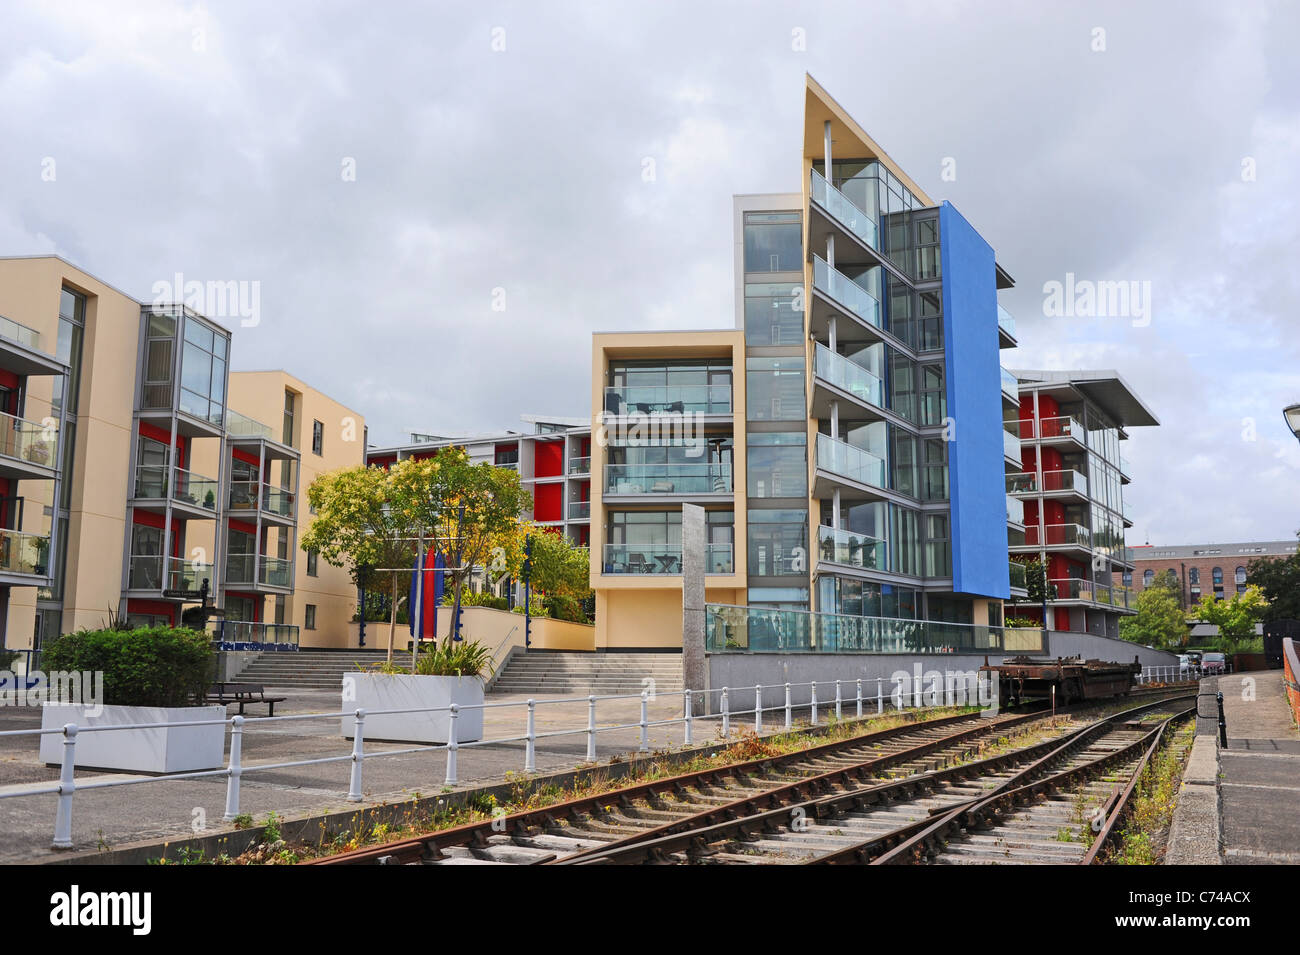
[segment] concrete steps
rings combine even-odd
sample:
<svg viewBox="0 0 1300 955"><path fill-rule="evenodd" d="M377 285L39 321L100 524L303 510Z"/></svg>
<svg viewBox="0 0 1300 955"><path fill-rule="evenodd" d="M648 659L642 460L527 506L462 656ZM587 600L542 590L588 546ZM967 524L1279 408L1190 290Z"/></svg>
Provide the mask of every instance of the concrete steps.
<svg viewBox="0 0 1300 955"><path fill-rule="evenodd" d="M676 653L620 653L544 652L516 654L498 676L492 688L493 693L529 694L569 694L584 695L639 694L649 685L643 681L652 680L655 693L682 692L681 655Z"/></svg>
<svg viewBox="0 0 1300 955"><path fill-rule="evenodd" d="M232 681L306 690L339 690L345 673L372 666L386 660L386 651L322 651L300 650L296 652L272 652L264 653L255 658L234 677ZM404 652L394 652L394 663L409 670L411 656Z"/></svg>

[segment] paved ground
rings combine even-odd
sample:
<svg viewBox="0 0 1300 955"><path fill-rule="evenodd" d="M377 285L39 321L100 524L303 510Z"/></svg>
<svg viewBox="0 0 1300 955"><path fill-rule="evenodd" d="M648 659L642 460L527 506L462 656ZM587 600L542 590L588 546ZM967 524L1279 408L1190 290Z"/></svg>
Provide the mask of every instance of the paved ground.
<svg viewBox="0 0 1300 955"><path fill-rule="evenodd" d="M313 810L356 808L345 800L351 764L346 762L249 773L249 767L351 753L351 742L340 735L339 719L247 725L244 736L241 810L261 819L271 809L286 817ZM225 779L145 782L137 785L79 792L74 796L73 835L76 849L192 835L195 818L206 818L209 830L224 828ZM445 753L433 751L365 760L363 782L366 804L389 802L416 792L431 794L441 790L445 777ZM57 796L45 794L0 799L0 863L49 857ZM37 737L0 737L0 795L57 781L58 769L39 762ZM461 786L502 780L508 772L524 771L523 742L461 748L458 759L458 775ZM538 773L570 769L586 759L586 734L538 740L536 760ZM586 701L537 706L537 733L587 726ZM339 703L336 691L278 690L291 699L277 708L277 715L338 712ZM524 734L527 709L521 706L485 711L485 739L502 738ZM639 737L638 727L598 733L597 756L602 759L635 750ZM639 700L601 701L597 714L599 726L635 723L639 718ZM0 730L40 728L40 710L26 707L0 707ZM658 749L682 745L684 728L680 725L650 728L650 747ZM650 721L681 716L681 697L674 694L650 704ZM717 736L716 724L695 723L695 741L699 744ZM150 778L89 772L76 776L79 787L96 779ZM409 749L410 744L367 743L366 753ZM527 696L491 694L487 702L524 702Z"/></svg>

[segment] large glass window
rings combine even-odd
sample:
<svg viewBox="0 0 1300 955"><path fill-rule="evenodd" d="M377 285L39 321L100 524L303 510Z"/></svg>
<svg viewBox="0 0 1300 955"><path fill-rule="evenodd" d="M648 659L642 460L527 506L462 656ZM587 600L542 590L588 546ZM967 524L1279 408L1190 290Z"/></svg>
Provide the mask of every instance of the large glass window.
<svg viewBox="0 0 1300 955"><path fill-rule="evenodd" d="M865 616L910 619L918 618L919 596L916 590L892 585L822 574L818 579L819 609L823 612Z"/></svg>
<svg viewBox="0 0 1300 955"><path fill-rule="evenodd" d="M949 536L949 521L947 515L927 514L925 518L926 534L926 562L925 572L928 577L951 577L951 554Z"/></svg>
<svg viewBox="0 0 1300 955"><path fill-rule="evenodd" d="M744 215L744 268L747 273L801 271L803 267L802 228L799 212L751 212Z"/></svg>
<svg viewBox="0 0 1300 955"><path fill-rule="evenodd" d="M806 510L792 509L750 509L747 516L748 573L752 577L769 577L807 574L808 569L808 515Z"/></svg>
<svg viewBox="0 0 1300 955"><path fill-rule="evenodd" d="M746 283L744 309L746 344L750 346L800 345L804 338L804 315L801 307L803 288L801 284L783 283Z"/></svg>
<svg viewBox="0 0 1300 955"><path fill-rule="evenodd" d="M806 435L802 433L775 433L751 432L747 438L747 493L750 498L791 498L806 497L808 492L806 446Z"/></svg>
<svg viewBox="0 0 1300 955"><path fill-rule="evenodd" d="M186 317L182 355L180 411L219 425L224 419L225 390L227 377L226 360L227 341L224 335L192 317Z"/></svg>
<svg viewBox="0 0 1300 955"><path fill-rule="evenodd" d="M891 504L891 515L892 531L890 543L893 568L896 572L913 576L922 576L924 572L921 551L919 513Z"/></svg>
<svg viewBox="0 0 1300 955"><path fill-rule="evenodd" d="M774 358L747 358L747 419L753 421L806 419L807 413L804 392L805 364L803 358L793 357Z"/></svg>
<svg viewBox="0 0 1300 955"><path fill-rule="evenodd" d="M732 411L731 396L732 370L730 361L713 359L674 362L652 361L611 362L608 372L609 379L605 397L605 410L613 414L654 414L675 413L726 414Z"/></svg>
<svg viewBox="0 0 1300 955"><path fill-rule="evenodd" d="M71 366L66 380L62 375L54 379L51 403L53 414L57 416L66 396L68 414L77 414L86 301L84 296L65 287L61 290L59 322L55 357Z"/></svg>

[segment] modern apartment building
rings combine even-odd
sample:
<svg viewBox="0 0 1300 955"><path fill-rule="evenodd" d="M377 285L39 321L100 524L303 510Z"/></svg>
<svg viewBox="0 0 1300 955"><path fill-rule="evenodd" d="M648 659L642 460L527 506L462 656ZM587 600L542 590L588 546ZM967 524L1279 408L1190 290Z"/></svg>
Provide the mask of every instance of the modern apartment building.
<svg viewBox="0 0 1300 955"><path fill-rule="evenodd" d="M927 620L974 626L1000 624L1002 601L1010 597L1008 467L1019 471L1019 445L1003 437L1004 415L1017 404L1000 367L999 349L1015 345L1013 327L998 305L997 292L1013 284L989 245L951 204L931 199L813 79L807 78L799 193L735 197L735 330L596 334L593 343L593 426L600 437L592 463L592 585L596 592L598 647L657 647L681 644L681 507L686 501L706 507L706 602L784 611L841 614L848 618Z"/></svg>
<svg viewBox="0 0 1300 955"><path fill-rule="evenodd" d="M322 579L300 571L295 548L300 525L311 520L298 505L307 414L333 429L342 417L350 417L357 435L350 445L342 442L329 466L363 461L364 421L285 373L229 373L230 331L185 304L142 302L55 256L0 259L0 363L10 438L0 452L0 478L5 481L1 536L6 563L0 581L5 647L32 648L73 629L102 626L115 615L138 624L179 623L204 603L220 611L207 624L229 642L322 644L336 636L315 633L313 616L323 606L339 616L337 639L342 646L355 594L343 571ZM311 473L325 461L313 448Z"/></svg>
<svg viewBox="0 0 1300 955"><path fill-rule="evenodd" d="M1023 506L1023 523L1009 532L1012 557L1043 561L1049 582L1048 616L1050 628L1118 637L1119 617L1136 612L1136 600L1129 586L1133 564L1125 545L1125 531L1133 522L1123 493L1132 473L1120 449L1131 427L1159 425L1157 418L1114 370L1045 371L1015 370L1019 393L1019 412L1005 421L1009 435L1020 442L1023 470L1007 477L1007 492ZM1042 621L1043 605L1023 597L1014 598L1007 614Z"/></svg>
<svg viewBox="0 0 1300 955"><path fill-rule="evenodd" d="M1205 594L1221 599L1246 591L1249 563L1254 560L1288 559L1297 552L1297 540L1265 541L1177 545L1141 545L1130 548L1131 570L1127 571L1134 595L1141 592L1158 575L1169 572L1179 581L1183 606L1188 609L1198 603Z"/></svg>

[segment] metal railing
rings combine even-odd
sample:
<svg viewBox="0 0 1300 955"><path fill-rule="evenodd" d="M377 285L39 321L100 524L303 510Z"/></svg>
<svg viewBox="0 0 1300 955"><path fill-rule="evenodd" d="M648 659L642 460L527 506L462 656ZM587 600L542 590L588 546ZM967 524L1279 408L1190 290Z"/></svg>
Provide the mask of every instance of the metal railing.
<svg viewBox="0 0 1300 955"><path fill-rule="evenodd" d="M878 234L876 221L815 170L810 170L811 174L810 194L812 199L832 217L871 248L878 249Z"/></svg>
<svg viewBox="0 0 1300 955"><path fill-rule="evenodd" d="M299 645L300 628L296 625L278 624L248 621L225 620L216 622L213 632L213 639L225 650L263 649L278 650L297 650Z"/></svg>
<svg viewBox="0 0 1300 955"><path fill-rule="evenodd" d="M181 468L170 468L166 465L137 465L133 498L141 500L171 500L191 506L215 511L219 485L216 480ZM167 478L170 472L171 476L170 485Z"/></svg>
<svg viewBox="0 0 1300 955"><path fill-rule="evenodd" d="M1086 445L1087 441L1087 433L1082 423L1076 418L1072 416L1059 416L1039 419L1037 423L1036 432L1037 437L1041 439L1050 439L1060 437L1068 437Z"/></svg>
<svg viewBox="0 0 1300 955"><path fill-rule="evenodd" d="M446 756L444 783L448 788L459 784L459 754L470 749L523 743L523 772L535 773L538 742L576 737L586 739L586 761L596 761L598 734L637 729L636 753L650 753L650 729L681 727L683 746L695 746L697 724L716 727L717 737L731 738L733 721L745 716L745 727L762 734L773 714L772 728L795 729L795 711L807 712L807 726L815 726L832 719L861 718L884 713L886 704L899 712L965 705L997 706L997 681L971 673L954 673L941 689L933 689L920 680L875 680L875 695L861 678L680 691L670 695L682 701L681 716L650 719L651 692L526 701L371 710L356 708L337 712L259 717L237 716L180 723L142 723L81 726L72 722L60 727L0 731L0 737L63 737L58 782L0 792L0 800L56 795L52 845L57 848L72 847L75 793L138 785L161 785L173 780L224 779L227 787L223 820L231 823L241 814L241 779L252 774L335 764L350 766L345 801L362 802L365 760L443 752ZM132 733L170 728L196 728L208 726L229 727L228 764L216 769L152 775L108 776L95 771L91 780L79 783L76 777L77 739L92 733ZM283 727L316 721L352 720L353 736L350 752L332 756L251 764L245 761L243 747L246 729L275 727L277 740L284 736ZM368 717L419 714L446 716L448 741L381 751L365 752L365 722ZM524 710L522 734L459 742L457 721L463 713L510 709ZM537 730L538 708L586 702L586 723L542 731ZM597 706L615 701L640 701L638 720L600 725ZM731 693L753 694L753 706L731 709ZM808 703L795 703L793 690L808 688ZM695 713L696 703L703 703L702 712Z"/></svg>
<svg viewBox="0 0 1300 955"><path fill-rule="evenodd" d="M22 532L17 530L0 528L0 573L26 574L44 577L48 575L49 565L48 561L50 540L50 536Z"/></svg>
<svg viewBox="0 0 1300 955"><path fill-rule="evenodd" d="M1068 469L1067 470L1049 471L1044 472L1042 476L1041 490L1045 493L1065 491L1074 491L1086 496L1088 489L1087 479L1083 473L1076 470Z"/></svg>
<svg viewBox="0 0 1300 955"><path fill-rule="evenodd" d="M256 509L260 506L261 510L282 517L293 518L295 508L295 494L288 490L256 481L237 481L230 484L229 507L234 510Z"/></svg>
<svg viewBox="0 0 1300 955"><path fill-rule="evenodd" d="M682 549L680 545L638 544L605 544L604 549L604 575L650 575L669 576L682 574ZM733 546L728 543L706 543L705 574L734 574Z"/></svg>
<svg viewBox="0 0 1300 955"><path fill-rule="evenodd" d="M0 413L0 455L46 467L55 468L59 467L59 423L57 419L48 417L40 421L29 420L5 413Z"/></svg>
<svg viewBox="0 0 1300 955"><path fill-rule="evenodd" d="M157 591L166 590L198 591L204 579L211 585L213 567L211 563L198 562L179 557L164 558L160 555L131 555L129 559L128 589ZM164 566L167 574L164 580Z"/></svg>
<svg viewBox="0 0 1300 955"><path fill-rule="evenodd" d="M732 489L732 471L730 463L609 464L605 466L605 485L607 494L639 494L652 495L675 494L707 494L730 493Z"/></svg>

